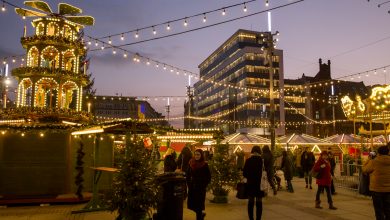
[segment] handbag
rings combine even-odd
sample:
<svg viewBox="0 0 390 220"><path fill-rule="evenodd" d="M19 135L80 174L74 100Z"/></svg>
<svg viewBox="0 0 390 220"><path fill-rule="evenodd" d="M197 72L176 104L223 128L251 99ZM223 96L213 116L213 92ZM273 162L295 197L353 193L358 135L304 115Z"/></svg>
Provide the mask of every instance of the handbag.
<svg viewBox="0 0 390 220"><path fill-rule="evenodd" d="M314 167L313 167L310 172L310 175L315 178L318 179L322 178L321 177L321 172L320 171L322 170L316 171L314 169Z"/></svg>
<svg viewBox="0 0 390 220"><path fill-rule="evenodd" d="M238 182L236 188L237 192L236 194L236 198L241 199L248 199L247 191L247 187L246 183L242 182Z"/></svg>
<svg viewBox="0 0 390 220"><path fill-rule="evenodd" d="M267 194L269 189L269 185L267 173L264 166L264 160L262 160L262 173L260 185L260 190L264 192L266 194Z"/></svg>
<svg viewBox="0 0 390 220"><path fill-rule="evenodd" d="M367 174L360 172L359 175L359 185L358 189L360 194L367 196L371 196L371 191L369 189L369 185L370 179L369 174Z"/></svg>

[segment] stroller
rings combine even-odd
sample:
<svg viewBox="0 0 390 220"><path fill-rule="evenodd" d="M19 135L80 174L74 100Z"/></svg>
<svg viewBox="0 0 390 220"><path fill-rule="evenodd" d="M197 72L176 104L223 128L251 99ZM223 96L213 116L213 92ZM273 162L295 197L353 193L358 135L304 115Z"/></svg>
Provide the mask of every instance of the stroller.
<svg viewBox="0 0 390 220"><path fill-rule="evenodd" d="M273 179L276 184L274 185L277 185L277 189L278 191L282 189L284 187L286 187L285 181L284 174L282 170L276 170L274 173L274 177Z"/></svg>

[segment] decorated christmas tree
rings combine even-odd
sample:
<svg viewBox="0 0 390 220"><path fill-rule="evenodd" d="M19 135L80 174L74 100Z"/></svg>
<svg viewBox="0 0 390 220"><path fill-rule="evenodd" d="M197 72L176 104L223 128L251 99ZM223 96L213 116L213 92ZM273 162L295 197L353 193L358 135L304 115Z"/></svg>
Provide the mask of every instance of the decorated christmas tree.
<svg viewBox="0 0 390 220"><path fill-rule="evenodd" d="M155 181L156 170L152 160L142 142L143 141L131 141L128 134L126 137L126 151L124 156L119 163L119 172L113 180L113 189L111 197L108 201L109 205L111 211L118 211L118 219L129 220L137 220L144 219L149 212L157 205L157 195L158 187Z"/></svg>
<svg viewBox="0 0 390 220"><path fill-rule="evenodd" d="M238 168L235 164L235 155L229 153L229 144L220 144L220 139L217 139L217 144L214 150L214 155L212 159L209 163L210 168L212 177L211 182L209 186L214 196L212 202L219 203L227 203L227 196L231 188L235 186L239 179L239 172Z"/></svg>

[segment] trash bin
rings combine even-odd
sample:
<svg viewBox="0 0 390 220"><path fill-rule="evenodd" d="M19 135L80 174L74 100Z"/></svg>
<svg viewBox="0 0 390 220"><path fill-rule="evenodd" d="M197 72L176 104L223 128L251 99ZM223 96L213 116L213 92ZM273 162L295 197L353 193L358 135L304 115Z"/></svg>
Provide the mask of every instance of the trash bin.
<svg viewBox="0 0 390 220"><path fill-rule="evenodd" d="M161 174L157 176L157 180L161 187L161 191L159 193L159 201L157 207L157 213L153 217L154 220L183 220L183 205L185 186L186 188L185 177L180 173L170 172L168 173Z"/></svg>

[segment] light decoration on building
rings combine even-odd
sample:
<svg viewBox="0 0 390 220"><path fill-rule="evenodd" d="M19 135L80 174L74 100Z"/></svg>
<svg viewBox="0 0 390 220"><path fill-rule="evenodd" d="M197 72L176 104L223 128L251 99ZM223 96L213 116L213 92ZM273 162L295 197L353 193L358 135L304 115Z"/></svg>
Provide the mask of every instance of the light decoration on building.
<svg viewBox="0 0 390 220"><path fill-rule="evenodd" d="M368 120L377 121L388 119L390 111L390 85L385 86L379 86L373 87L371 91L371 95L366 99L362 100L360 96L356 96L355 101L348 96L344 96L341 100L342 104L342 108L346 117L351 120L366 121Z"/></svg>

